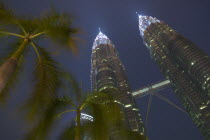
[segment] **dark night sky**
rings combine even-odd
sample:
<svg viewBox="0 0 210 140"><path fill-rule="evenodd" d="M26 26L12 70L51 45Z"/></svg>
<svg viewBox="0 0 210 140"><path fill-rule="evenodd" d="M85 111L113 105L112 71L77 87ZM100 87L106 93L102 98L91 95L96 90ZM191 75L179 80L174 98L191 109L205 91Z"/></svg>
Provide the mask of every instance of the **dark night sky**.
<svg viewBox="0 0 210 140"><path fill-rule="evenodd" d="M121 59L126 68L128 78L133 90L152 83L162 80L163 78L160 73L158 68L152 60L147 49L143 44L138 28L138 21L136 13L154 16L170 25L173 28L191 40L210 55L209 41L210 23L209 13L210 13L210 0L52 0L5 0L5 4L14 9L19 13L24 14L29 14L38 15L45 9L54 4L58 11L72 13L75 17L75 26L83 29L84 33L80 36L85 42L80 45L80 54L76 58L67 53L57 56L58 61L64 65L67 70L71 70L73 74L75 74L79 82L82 82L84 90L90 90L90 64L92 43L98 33L98 29L100 26L102 30L112 41L118 50ZM154 97L154 98L149 119L149 126L148 133L150 140L203 140L203 139L198 130L187 115L172 107L166 103ZM13 94L10 101L7 106L0 108L0 140L19 140L22 138L28 127L24 121L23 117L23 113L15 110L18 105L20 105L23 98L29 88L26 86L27 76L24 76L21 80L21 84L18 85L18 92ZM140 107L142 116L145 120L148 97L137 100L138 106ZM170 88L159 92L172 101L180 105ZM64 118L65 120L68 116L67 114Z"/></svg>

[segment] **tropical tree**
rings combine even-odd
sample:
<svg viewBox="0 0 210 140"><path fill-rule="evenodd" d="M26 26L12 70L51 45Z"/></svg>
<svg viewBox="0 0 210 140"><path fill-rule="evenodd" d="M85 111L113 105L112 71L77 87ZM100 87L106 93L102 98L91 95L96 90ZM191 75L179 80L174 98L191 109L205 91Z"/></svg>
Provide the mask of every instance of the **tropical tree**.
<svg viewBox="0 0 210 140"><path fill-rule="evenodd" d="M69 96L65 96L57 98L54 99L52 103L48 105L47 109L45 109L45 111L40 114L39 120L35 126L28 134L26 137L26 140L45 140L47 135L49 131L56 119L62 117L60 116L66 113L75 112L76 114L75 122L73 122L77 125L72 129L70 129L75 131L73 139L76 140L81 140L81 137L84 131L84 129L86 133L88 127L81 126L81 119L80 121L82 111L83 111L88 108L92 113L94 117L95 118L99 118L98 115L101 118L96 121L97 122L94 126L97 124L98 129L103 127L103 131L107 127L103 126L104 124L105 124L103 119L102 110L105 110L105 104L112 101L111 97L108 95L104 93L96 93L83 94L80 87L78 85L72 76L64 76L67 77L71 84L69 85L73 88L71 88L71 93ZM100 138L102 135L109 134L101 131L99 132L101 133ZM75 97L74 101L73 102L72 98ZM69 130L69 134L73 133ZM66 109L66 107L68 107L71 109ZM65 110L62 113L61 110ZM108 110L107 107L106 110Z"/></svg>
<svg viewBox="0 0 210 140"><path fill-rule="evenodd" d="M72 25L72 18L67 14L59 13L52 9L47 12L39 17L32 17L18 16L16 15L2 4L0 4L0 36L11 37L11 41L15 40L12 46L8 46L9 50L4 52L6 53L5 57L0 59L0 99L4 100L7 96L9 90L14 83L17 83L16 78L20 71L20 69L29 51L33 50L36 54L35 62L36 61L34 73L35 86L33 90L31 90L32 94L28 105L32 106L31 113L30 113L32 117L40 108L39 105L48 104L55 97L61 81L60 76L62 71L57 62L53 58L50 52L46 48L39 46L39 41L48 39L59 45L55 45L57 50L67 50L71 52L76 52L77 48L75 44L75 39L74 35L78 33L78 29L74 28Z"/></svg>
<svg viewBox="0 0 210 140"><path fill-rule="evenodd" d="M74 133L74 140L81 140L83 136L87 134L93 138L95 139L106 140L109 138L109 133L110 127L109 127L114 121L118 121L122 119L122 114L121 114L119 106L115 103L113 98L108 94L105 92L96 92L86 93L84 94L76 81L73 76L69 75L65 76L70 83L71 87L71 93L74 93L75 96L71 96L71 98L67 97L60 99L64 102L68 103L73 107L70 109L64 111L55 116L59 117L65 113L74 112L76 113L76 117L75 120L76 124ZM90 122L82 126L81 123L81 113L87 111L93 116L94 120L94 122ZM74 98L75 100L74 101L72 97L76 97ZM72 126L70 126L71 130ZM61 136L64 138L66 137Z"/></svg>
<svg viewBox="0 0 210 140"><path fill-rule="evenodd" d="M109 94L111 94L118 91L113 90L109 90L101 92L93 92L88 94L84 94L79 86L72 76L64 76L67 77L71 84L71 91L69 96L65 96L54 100L54 104L52 104L42 116L41 119L33 129L27 134L26 140L47 140L46 135L47 136L56 120L66 113L72 113L72 112L76 113L75 121L71 122L67 128L60 134L59 140L81 140L85 137L95 140L108 140L111 138L114 140L116 139L129 140L132 138L132 140L146 140L140 134L130 131L126 129L121 109L119 105ZM81 120L81 112L89 112L93 117L93 121L82 123ZM72 98L75 97L75 100Z"/></svg>

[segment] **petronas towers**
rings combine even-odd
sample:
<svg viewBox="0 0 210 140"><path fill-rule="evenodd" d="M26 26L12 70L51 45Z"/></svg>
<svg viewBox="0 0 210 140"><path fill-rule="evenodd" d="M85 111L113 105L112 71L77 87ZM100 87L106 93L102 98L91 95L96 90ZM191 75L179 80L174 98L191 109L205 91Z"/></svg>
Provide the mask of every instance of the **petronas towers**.
<svg viewBox="0 0 210 140"><path fill-rule="evenodd" d="M181 102L186 110L188 114L199 129L204 137L208 140L210 140L210 56L209 56L190 41L161 21L156 18L148 16L143 16L139 15L139 26L140 34L151 55L152 59L156 62L166 79L170 80L174 93ZM92 90L100 91L108 89L114 89L118 90L120 94L116 95L116 101L121 107L125 115L125 120L127 123L130 130L138 132L145 136L145 129L138 109L135 102L134 98L131 93L130 87L125 72L125 68L119 58L117 50L108 37L100 31L93 44L91 66L92 64L91 72Z"/></svg>
<svg viewBox="0 0 210 140"><path fill-rule="evenodd" d="M189 116L190 116L205 138L209 140L210 138L210 57L189 40L187 39L164 23L153 17L147 16L139 16L139 27L140 33L143 39L145 44L150 52L152 58L156 62L160 69L162 73L166 78L170 80L174 93L181 102L185 108Z"/></svg>

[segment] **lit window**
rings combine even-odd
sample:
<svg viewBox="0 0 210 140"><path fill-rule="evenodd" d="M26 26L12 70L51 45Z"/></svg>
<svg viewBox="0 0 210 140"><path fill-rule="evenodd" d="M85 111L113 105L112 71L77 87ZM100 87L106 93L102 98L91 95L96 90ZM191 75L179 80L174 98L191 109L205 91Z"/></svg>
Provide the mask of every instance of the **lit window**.
<svg viewBox="0 0 210 140"><path fill-rule="evenodd" d="M100 62L107 61L106 59L102 59L102 61Z"/></svg>
<svg viewBox="0 0 210 140"><path fill-rule="evenodd" d="M201 110L205 109L207 106L205 105L203 106L201 106L200 109Z"/></svg>
<svg viewBox="0 0 210 140"><path fill-rule="evenodd" d="M125 104L125 108L131 107L132 105L131 104L127 104L126 106Z"/></svg>
<svg viewBox="0 0 210 140"><path fill-rule="evenodd" d="M166 56L163 56L162 59L166 58Z"/></svg>
<svg viewBox="0 0 210 140"><path fill-rule="evenodd" d="M116 100L112 101L121 105L124 105L122 103Z"/></svg>
<svg viewBox="0 0 210 140"><path fill-rule="evenodd" d="M140 110L136 108L134 108L131 110L138 111Z"/></svg>

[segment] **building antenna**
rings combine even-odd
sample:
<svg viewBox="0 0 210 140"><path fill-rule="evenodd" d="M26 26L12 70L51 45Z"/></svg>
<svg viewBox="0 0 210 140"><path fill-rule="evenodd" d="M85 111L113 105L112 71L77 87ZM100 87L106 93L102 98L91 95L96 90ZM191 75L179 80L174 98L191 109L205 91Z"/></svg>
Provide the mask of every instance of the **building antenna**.
<svg viewBox="0 0 210 140"><path fill-rule="evenodd" d="M136 12L136 15L139 16L138 12Z"/></svg>

